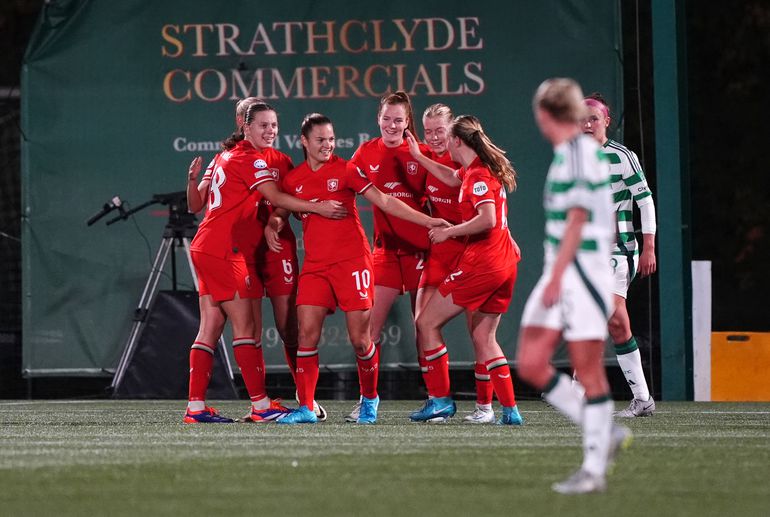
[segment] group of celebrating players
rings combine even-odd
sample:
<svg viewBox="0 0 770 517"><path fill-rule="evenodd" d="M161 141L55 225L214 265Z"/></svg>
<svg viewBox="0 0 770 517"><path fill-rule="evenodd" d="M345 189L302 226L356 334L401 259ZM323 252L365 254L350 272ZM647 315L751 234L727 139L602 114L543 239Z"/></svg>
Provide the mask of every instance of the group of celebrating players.
<svg viewBox="0 0 770 517"><path fill-rule="evenodd" d="M464 312L475 355L476 408L464 421L522 426L508 361L495 337L498 325L512 298L521 253L508 228L507 194L516 188L516 173L504 151L495 145L474 115L454 116L446 104L429 105L422 117L424 142L417 142L411 100L401 91L383 96L376 116L381 135L360 145L349 162L335 155L334 123L322 113L307 114L300 129L305 161L297 167L273 146L279 130L276 110L258 98L241 99L236 108L236 128L200 179L201 157L194 159L188 171L187 197L191 212L208 208L190 249L199 283L201 321L190 355L190 383L185 423L232 423L204 402L216 344L228 319L232 324L234 354L251 400L251 410L240 422L313 423L328 417L314 397L319 374L319 342L325 317L339 307L345 314L348 333L356 357L361 397L346 421L374 425L378 411L379 336L396 297L409 293L415 322L417 355L429 399L408 417L415 422L445 422L456 413L449 382L449 356L441 330L447 322ZM574 475L553 489L567 494L604 490L604 474L616 451L630 440L629 429L612 423L612 402L602 360L608 325L623 370L634 393L634 401L619 416L644 416L654 410L625 307L625 295L639 260L633 225L633 201L641 207L644 243L640 266L642 274L654 273L655 209L635 154L605 135L610 122L608 104L598 95L585 99L578 85L569 79L549 79L540 86L533 101L536 122L555 152L545 187L546 232L544 273L525 306L517 360L521 378L543 392L546 400L584 429L584 463ZM269 296L289 367L295 381L299 408L290 410L266 394L262 336L261 297ZM549 362L562 338L566 341L577 381L555 371ZM356 210L355 195L362 195L373 205L374 225L372 250ZM296 239L287 220L292 213L301 220L305 250L302 270L298 272ZM491 403L494 393L503 408L497 420Z"/></svg>

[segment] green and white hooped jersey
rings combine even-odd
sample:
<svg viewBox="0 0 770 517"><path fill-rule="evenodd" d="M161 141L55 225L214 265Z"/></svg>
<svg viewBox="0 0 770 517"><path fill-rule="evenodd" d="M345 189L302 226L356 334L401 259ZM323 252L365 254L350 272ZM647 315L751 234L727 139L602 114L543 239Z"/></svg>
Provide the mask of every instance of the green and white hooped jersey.
<svg viewBox="0 0 770 517"><path fill-rule="evenodd" d="M554 158L547 175L544 194L544 204L546 220L546 235L544 244L546 269L550 268L555 259L566 228L567 210L576 207L584 208L588 214L588 218L582 229L582 241L578 248L576 258L601 267L609 263L610 255L610 247L614 239L615 223L609 180L610 176L607 159L599 144L589 137L581 134L573 139L558 145L554 150Z"/></svg>
<svg viewBox="0 0 770 517"><path fill-rule="evenodd" d="M610 164L610 176L612 192L617 223L617 238L612 251L613 255L633 256L639 253L633 225L633 202L638 203L651 195L645 176L635 153L619 143L610 139L602 146Z"/></svg>

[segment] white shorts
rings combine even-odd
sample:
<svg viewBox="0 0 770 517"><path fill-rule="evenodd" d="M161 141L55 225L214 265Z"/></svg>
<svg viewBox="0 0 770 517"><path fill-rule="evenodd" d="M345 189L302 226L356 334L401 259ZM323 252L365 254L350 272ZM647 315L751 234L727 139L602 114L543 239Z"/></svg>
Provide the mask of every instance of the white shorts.
<svg viewBox="0 0 770 517"><path fill-rule="evenodd" d="M638 267L639 255L635 254L631 257L620 255L612 255L610 262L613 270L614 280L613 288L612 292L617 295L623 298L627 298L627 292L630 285L636 274Z"/></svg>
<svg viewBox="0 0 770 517"><path fill-rule="evenodd" d="M565 341L605 340L608 334L607 325L608 319L614 309L612 297L612 277L610 268L603 269L594 267L594 271L588 271L584 268L577 269L575 261L565 269L562 279L560 300L548 309L542 303L543 291L550 278L550 270L545 272L536 285L528 299L522 316L521 327L540 327L561 330Z"/></svg>

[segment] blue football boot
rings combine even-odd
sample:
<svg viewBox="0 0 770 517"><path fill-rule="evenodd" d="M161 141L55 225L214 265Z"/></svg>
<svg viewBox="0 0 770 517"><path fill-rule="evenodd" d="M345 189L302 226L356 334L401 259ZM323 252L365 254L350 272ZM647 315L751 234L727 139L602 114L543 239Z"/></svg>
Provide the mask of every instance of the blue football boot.
<svg viewBox="0 0 770 517"><path fill-rule="evenodd" d="M456 405L451 397L429 398L425 403L422 408L414 412L410 416L411 422L422 422L441 423L445 422L456 413Z"/></svg>
<svg viewBox="0 0 770 517"><path fill-rule="evenodd" d="M310 423L315 424L318 420L316 414L306 406L302 405L297 409L292 411L285 416L277 420L276 423L281 424L295 424Z"/></svg>
<svg viewBox="0 0 770 517"><path fill-rule="evenodd" d="M362 396L361 399L361 405L358 418L356 423L361 424L376 424L378 408L380 400L379 396L370 399Z"/></svg>
<svg viewBox="0 0 770 517"><path fill-rule="evenodd" d="M503 410L502 415L496 422L499 425L523 425L524 421L518 410L517 406L513 406L511 407L503 407L502 410Z"/></svg>

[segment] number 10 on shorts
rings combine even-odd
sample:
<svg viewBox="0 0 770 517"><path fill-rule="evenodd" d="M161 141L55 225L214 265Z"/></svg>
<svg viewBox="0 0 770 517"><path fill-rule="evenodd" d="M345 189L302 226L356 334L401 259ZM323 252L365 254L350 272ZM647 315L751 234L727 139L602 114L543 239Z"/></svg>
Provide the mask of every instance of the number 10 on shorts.
<svg viewBox="0 0 770 517"><path fill-rule="evenodd" d="M364 270L356 271L352 272L351 275L355 280L357 290L362 298L367 298L368 294L367 292L370 286L371 274L369 270L365 269Z"/></svg>

